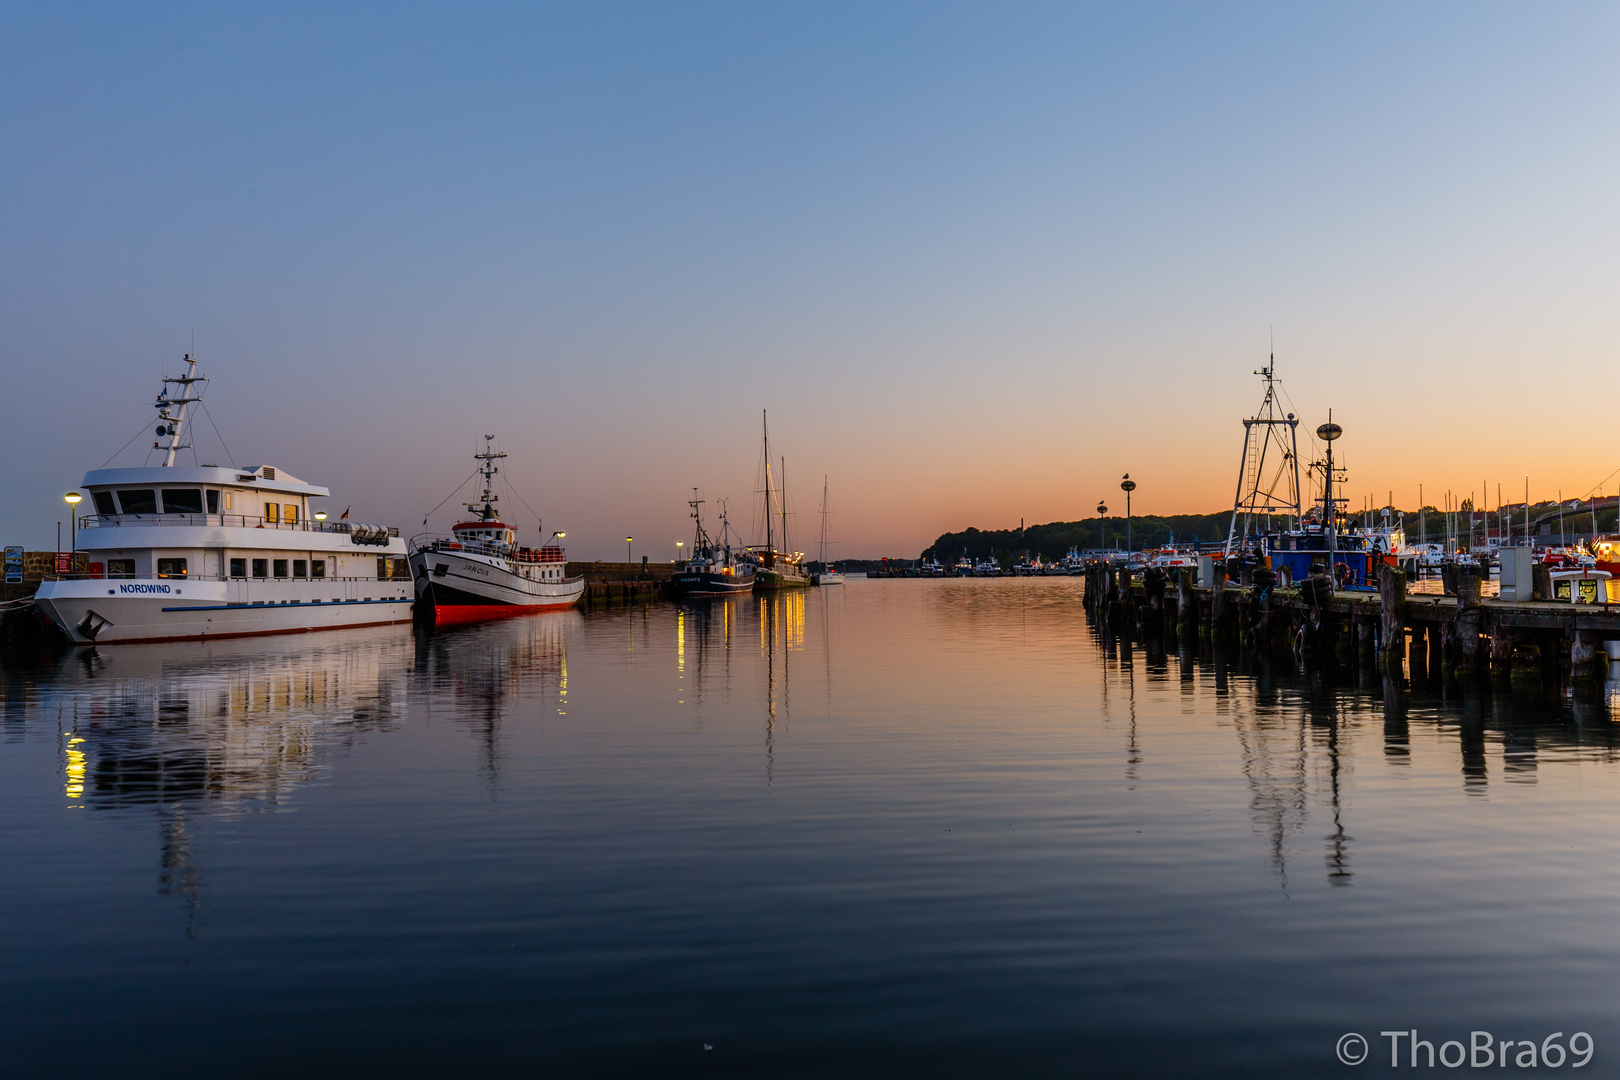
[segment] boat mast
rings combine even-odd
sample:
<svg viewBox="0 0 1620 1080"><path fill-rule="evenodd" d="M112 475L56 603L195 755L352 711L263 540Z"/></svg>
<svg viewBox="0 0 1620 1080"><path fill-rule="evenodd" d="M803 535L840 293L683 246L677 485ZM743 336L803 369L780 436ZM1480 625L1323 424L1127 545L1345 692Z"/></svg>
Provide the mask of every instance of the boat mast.
<svg viewBox="0 0 1620 1080"><path fill-rule="evenodd" d="M788 538L785 504L785 455L781 460L781 466L778 477L779 492L778 499L778 506L781 514L782 522L781 540L784 546L783 554L791 558L792 554Z"/></svg>
<svg viewBox="0 0 1620 1080"><path fill-rule="evenodd" d="M696 523L692 559L700 558L699 552L707 549L705 534L701 522L699 507L705 501L697 498L699 488L693 487L694 497L688 504L692 509L692 517Z"/></svg>
<svg viewBox="0 0 1620 1080"><path fill-rule="evenodd" d="M827 503L828 477L824 473L824 486L820 542L819 559L824 571L826 567L825 555L827 527Z"/></svg>
<svg viewBox="0 0 1620 1080"><path fill-rule="evenodd" d="M766 533L766 550L768 554L774 552L774 542L772 530L770 458L768 436L768 414L762 409L762 424L764 451L765 475L764 510Z"/></svg>
<svg viewBox="0 0 1620 1080"><path fill-rule="evenodd" d="M1297 420L1293 413L1279 414L1281 408L1276 398L1273 351L1266 366L1256 371L1263 379L1265 390L1263 402L1255 416L1244 420L1245 440L1226 548L1229 557L1235 544L1247 541L1254 528L1256 516L1287 512L1294 520L1294 528L1303 528L1303 516L1297 447ZM1240 518L1243 526L1240 539L1238 528Z"/></svg>
<svg viewBox="0 0 1620 1080"><path fill-rule="evenodd" d="M170 397L167 385L160 392L155 403L158 413L157 435L169 440L166 448L155 442L153 447L166 450L163 467L173 467L178 449L192 447L181 442L188 415L190 404L198 402L202 399L191 394L192 385L199 382L208 382L206 378L195 375L197 360L189 353L183 357L187 367L184 375L161 379L164 384L177 384L180 388L179 397ZM170 411L178 405L178 413Z"/></svg>
<svg viewBox="0 0 1620 1080"><path fill-rule="evenodd" d="M493 477L500 470L493 463L508 456L503 452L491 452L490 445L495 435L485 434L486 444L484 451L475 455L475 460L482 462L481 470L484 477L484 490L481 498L482 508L475 503L465 504L470 513L479 514L482 521L491 521L499 519L492 504L499 499L492 491Z"/></svg>

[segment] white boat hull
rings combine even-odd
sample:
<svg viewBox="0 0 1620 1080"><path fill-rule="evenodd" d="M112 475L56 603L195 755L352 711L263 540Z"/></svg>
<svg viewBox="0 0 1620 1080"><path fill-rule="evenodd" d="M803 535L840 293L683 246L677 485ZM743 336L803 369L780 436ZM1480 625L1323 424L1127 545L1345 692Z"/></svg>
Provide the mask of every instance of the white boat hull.
<svg viewBox="0 0 1620 1080"><path fill-rule="evenodd" d="M424 548L411 552L410 563L418 597L432 611L436 625L483 620L573 607L584 593L584 577L530 578L523 572L527 570L538 574L564 567L559 563L514 563L492 556Z"/></svg>
<svg viewBox="0 0 1620 1080"><path fill-rule="evenodd" d="M81 579L43 582L35 598L43 613L75 644L106 644L279 634L405 622L411 619L414 597L408 580L273 580L213 581L138 579Z"/></svg>

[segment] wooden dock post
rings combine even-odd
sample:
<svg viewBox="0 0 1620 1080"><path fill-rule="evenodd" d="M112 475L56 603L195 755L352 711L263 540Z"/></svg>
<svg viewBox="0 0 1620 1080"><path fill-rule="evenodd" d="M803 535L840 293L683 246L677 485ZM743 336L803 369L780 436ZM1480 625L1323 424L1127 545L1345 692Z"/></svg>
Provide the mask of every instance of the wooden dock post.
<svg viewBox="0 0 1620 1080"><path fill-rule="evenodd" d="M1197 620L1197 601L1194 589L1194 570L1183 566L1178 572L1177 589L1177 614L1179 623L1184 627Z"/></svg>
<svg viewBox="0 0 1620 1080"><path fill-rule="evenodd" d="M1592 634L1576 629L1571 637L1570 644L1570 677L1572 683L1587 683L1601 680L1606 673L1599 666L1597 662L1599 650L1594 647Z"/></svg>
<svg viewBox="0 0 1620 1080"><path fill-rule="evenodd" d="M1405 612L1406 578L1404 573L1397 568L1385 565L1382 569L1380 577L1381 625L1385 665L1398 674L1403 665L1405 648Z"/></svg>
<svg viewBox="0 0 1620 1080"><path fill-rule="evenodd" d="M1515 634L1511 627L1497 625L1490 638L1489 659L1492 679L1505 682L1511 679L1515 645Z"/></svg>
<svg viewBox="0 0 1620 1080"><path fill-rule="evenodd" d="M1447 625L1453 636L1453 671L1460 676L1469 676L1477 673L1481 623L1483 612L1481 605L1481 581L1477 573L1463 572L1466 568L1458 567L1455 578L1457 597L1457 607L1454 621Z"/></svg>
<svg viewBox="0 0 1620 1080"><path fill-rule="evenodd" d="M1213 587L1211 607L1211 622L1213 627L1219 627L1224 619L1226 603L1226 567L1218 562L1213 569Z"/></svg>

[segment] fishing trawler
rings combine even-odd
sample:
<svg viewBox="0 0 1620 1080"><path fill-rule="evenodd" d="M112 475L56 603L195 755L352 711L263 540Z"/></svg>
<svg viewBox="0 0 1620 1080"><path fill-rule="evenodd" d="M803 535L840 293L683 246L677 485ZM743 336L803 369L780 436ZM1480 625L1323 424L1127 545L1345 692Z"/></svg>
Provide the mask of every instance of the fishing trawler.
<svg viewBox="0 0 1620 1080"><path fill-rule="evenodd" d="M695 525L692 558L688 560L683 569L671 578L671 588L678 593L693 597L733 595L753 591L756 568L752 562L735 558L729 530L729 525L723 505L720 517L722 531L719 539L711 538L704 528L701 518L700 507L704 500L698 499L695 487L694 499L688 502Z"/></svg>
<svg viewBox="0 0 1620 1080"><path fill-rule="evenodd" d="M764 504L765 544L747 548L748 558L755 564L754 584L757 589L807 588L811 583L802 566L803 552L777 551L778 540L787 549L787 515L782 475L785 471L785 458L774 482L776 501L773 511L773 482L767 424L762 413L764 437ZM780 516L780 535L774 531L775 520Z"/></svg>
<svg viewBox="0 0 1620 1080"><path fill-rule="evenodd" d="M156 399L159 466L91 470L82 479L96 512L79 520L77 550L85 555L85 573L57 575L42 582L35 598L40 609L72 642L78 645L245 636L364 626L409 621L413 602L405 545L394 528L326 519L325 511L311 513L310 502L330 494L273 466L176 465L177 454L188 449L192 407L201 401L196 358L187 353L183 374L166 378Z"/></svg>
<svg viewBox="0 0 1620 1080"><path fill-rule="evenodd" d="M517 546L517 529L500 521L493 486L498 469L495 463L507 454L489 449L494 436L486 435L486 450L476 455L485 484L480 499L464 504L474 519L454 525L450 535L424 533L412 538L409 562L422 612L436 627L571 608L584 592L584 576L567 576L565 551L554 542L566 535L555 531L539 549Z"/></svg>

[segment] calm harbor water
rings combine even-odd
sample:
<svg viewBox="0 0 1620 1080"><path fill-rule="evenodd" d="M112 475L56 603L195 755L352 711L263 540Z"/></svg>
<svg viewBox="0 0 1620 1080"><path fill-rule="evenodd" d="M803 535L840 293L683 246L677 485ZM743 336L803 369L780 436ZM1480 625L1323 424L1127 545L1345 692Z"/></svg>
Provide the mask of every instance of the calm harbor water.
<svg viewBox="0 0 1620 1080"><path fill-rule="evenodd" d="M443 1076L512 1068L520 1075L1340 1076L1390 1072L1388 1029L1414 1029L1437 1047L1487 1029L1497 1042L1590 1032L1598 1051L1581 1076L1612 1075L1620 1058L1620 739L1607 696L1491 697L1436 683L1407 688L1220 655L1106 640L1081 612L1078 579L865 581L799 594L546 616L429 635L406 627L192 645L110 647L6 668L0 754L0 1076ZM1334 1057L1345 1032L1367 1036L1370 1060L1353 1070Z"/></svg>

